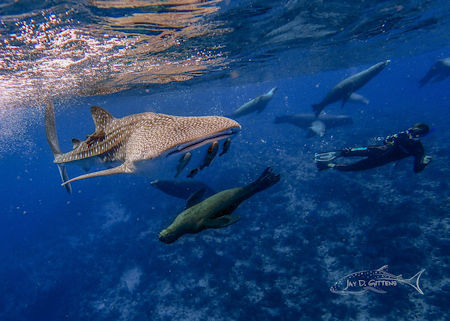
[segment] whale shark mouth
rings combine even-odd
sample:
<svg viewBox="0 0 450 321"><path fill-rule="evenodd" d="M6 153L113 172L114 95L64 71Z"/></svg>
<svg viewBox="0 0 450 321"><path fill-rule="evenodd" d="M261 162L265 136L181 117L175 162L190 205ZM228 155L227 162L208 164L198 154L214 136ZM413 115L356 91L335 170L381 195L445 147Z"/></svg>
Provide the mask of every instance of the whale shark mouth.
<svg viewBox="0 0 450 321"><path fill-rule="evenodd" d="M168 151L166 155L167 157L175 154L184 153L200 147L211 142L212 142L228 138L236 134L240 131L240 127L232 127L232 128L216 133L210 136L205 137L182 144Z"/></svg>

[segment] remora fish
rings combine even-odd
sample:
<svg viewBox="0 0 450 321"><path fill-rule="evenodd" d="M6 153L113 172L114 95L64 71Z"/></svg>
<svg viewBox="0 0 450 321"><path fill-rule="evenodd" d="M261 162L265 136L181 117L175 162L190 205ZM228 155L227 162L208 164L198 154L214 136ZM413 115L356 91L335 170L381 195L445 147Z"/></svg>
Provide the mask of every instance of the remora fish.
<svg viewBox="0 0 450 321"><path fill-rule="evenodd" d="M176 173L175 178L179 176L179 175L182 171L187 165L191 159L192 158L192 154L189 152L185 153L180 159L176 169Z"/></svg>
<svg viewBox="0 0 450 321"><path fill-rule="evenodd" d="M149 169L149 165L157 159L166 161L169 156L181 154L200 147L211 142L228 138L239 132L242 127L235 121L228 118L216 116L194 117L185 117L160 114L150 112L130 115L122 118L115 118L105 110L97 106L91 107L91 112L96 128L94 133L90 135L83 141L77 142L77 146L70 152L62 154L59 148L57 138L53 104L49 102L46 109L45 118L47 139L55 157L54 161L58 166L64 184L69 191L68 184L74 181L93 177L126 173L136 173L143 172ZM119 166L79 176L69 180L64 167L65 163L94 163L108 165L119 163Z"/></svg>
<svg viewBox="0 0 450 321"><path fill-rule="evenodd" d="M439 60L434 64L433 65L425 75L419 82L419 86L421 87L428 83L430 81L436 82L441 81L448 77L450 77L450 57L447 58Z"/></svg>
<svg viewBox="0 0 450 321"><path fill-rule="evenodd" d="M253 195L266 189L279 181L280 175L274 174L271 168L267 168L258 179L254 182L242 187L238 187L222 191L185 210L177 216L171 225L159 233L159 240L165 243L174 243L178 238L187 233L197 233L208 228L223 228L236 222L241 218L229 215L244 201Z"/></svg>
<svg viewBox="0 0 450 321"><path fill-rule="evenodd" d="M401 274L397 276L387 272L388 265L386 265L376 270L371 270L356 272L348 275L342 278L333 285L330 289L331 292L339 294L353 294L360 295L370 291L378 293L387 293L384 289L395 286L399 283L407 284L423 295L423 293L419 286L419 279L421 275L426 269L423 269L409 279L403 279Z"/></svg>
<svg viewBox="0 0 450 321"><path fill-rule="evenodd" d="M211 163L212 161L215 157L218 151L219 145L217 141L215 142L213 142L208 149L207 153L203 162L200 166L200 170L201 170L205 167L208 167Z"/></svg>
<svg viewBox="0 0 450 321"><path fill-rule="evenodd" d="M223 147L222 152L218 155L220 156L224 155L229 149L231 145L231 139L229 138L227 138L223 144Z"/></svg>
<svg viewBox="0 0 450 321"><path fill-rule="evenodd" d="M296 114L294 115L287 115L276 117L274 122L277 124L282 123L289 123L298 127L308 130L307 137L311 137L311 134L316 134L310 130L314 121L320 121L325 125L325 129L347 125L354 123L351 117L343 115L338 115L322 114L317 117L313 114Z"/></svg>
<svg viewBox="0 0 450 321"><path fill-rule="evenodd" d="M272 98L278 87L274 87L268 92L267 93L257 97L253 99L241 106L233 112L230 116L231 117L237 118L241 116L249 114L256 111L260 113L264 110L268 103Z"/></svg>
<svg viewBox="0 0 450 321"><path fill-rule="evenodd" d="M325 97L320 103L312 105L314 111L317 117L326 105L342 100L342 106L347 102L350 97L352 93L356 91L362 87L374 77L383 70L386 65L391 61L387 60L379 63L363 71L349 77L345 79L340 82L329 91Z"/></svg>

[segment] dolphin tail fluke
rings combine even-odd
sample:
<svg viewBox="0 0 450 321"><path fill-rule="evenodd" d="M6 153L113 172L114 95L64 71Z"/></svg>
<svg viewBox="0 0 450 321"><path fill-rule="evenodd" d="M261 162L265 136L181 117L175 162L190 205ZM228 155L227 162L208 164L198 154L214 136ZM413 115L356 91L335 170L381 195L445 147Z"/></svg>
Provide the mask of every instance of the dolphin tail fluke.
<svg viewBox="0 0 450 321"><path fill-rule="evenodd" d="M46 135L48 143L55 157L61 153L57 136L56 129L56 123L55 118L54 107L53 103L49 100L46 107L45 112L45 123ZM72 190L71 185L67 183L69 179L66 168L65 168L64 164L57 164L60 175L63 182L68 193L71 194Z"/></svg>
<svg viewBox="0 0 450 321"><path fill-rule="evenodd" d="M280 179L280 175L273 172L272 168L268 167L267 167L258 179L254 182L248 185L253 193L250 194L254 194L264 190L268 188L277 183Z"/></svg>
<svg viewBox="0 0 450 321"><path fill-rule="evenodd" d="M409 285L413 287L416 291L423 295L424 294L422 290L420 289L419 282L420 277L425 270L426 269L423 269L417 273L412 277L408 279L403 280L404 283Z"/></svg>

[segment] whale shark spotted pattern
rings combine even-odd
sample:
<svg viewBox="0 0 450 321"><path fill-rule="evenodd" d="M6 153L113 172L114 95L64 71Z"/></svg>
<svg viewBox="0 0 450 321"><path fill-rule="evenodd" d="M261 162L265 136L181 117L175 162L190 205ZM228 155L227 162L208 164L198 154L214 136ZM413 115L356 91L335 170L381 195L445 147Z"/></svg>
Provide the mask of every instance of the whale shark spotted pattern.
<svg viewBox="0 0 450 321"><path fill-rule="evenodd" d="M110 113L98 106L90 107L95 126L95 132L82 141L77 143L72 151L62 154L59 149L57 140L53 105L48 103L45 114L47 138L55 157L54 162L59 166L64 185L77 180L93 177L124 173L134 173L139 171L140 162L151 160L163 156L169 156L174 154L183 153L202 146L210 142L228 138L240 131L241 127L236 121L225 117L216 116L188 117L174 116L149 112L131 115L120 118L113 117ZM79 176L69 180L62 175L65 163L82 162L91 161L102 164L118 162L123 163L116 167Z"/></svg>

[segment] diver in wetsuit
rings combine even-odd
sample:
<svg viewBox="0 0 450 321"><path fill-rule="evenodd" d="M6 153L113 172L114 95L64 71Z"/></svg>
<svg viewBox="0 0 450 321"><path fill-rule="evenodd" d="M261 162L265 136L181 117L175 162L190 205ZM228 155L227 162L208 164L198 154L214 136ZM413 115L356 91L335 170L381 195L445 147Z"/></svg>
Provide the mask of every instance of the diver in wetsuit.
<svg viewBox="0 0 450 321"><path fill-rule="evenodd" d="M315 161L319 170L323 170L331 168L342 171L356 171L369 169L381 166L391 162L403 159L410 156L414 156L414 172L418 173L424 169L432 160L432 156L426 156L424 150L422 143L417 139L429 133L429 126L423 123L418 123L411 128L403 132L386 137L383 142L383 145L374 145L365 147L351 148L347 148L343 150L325 153L315 154ZM346 164L337 164L332 161L339 157L367 157L354 163Z"/></svg>

